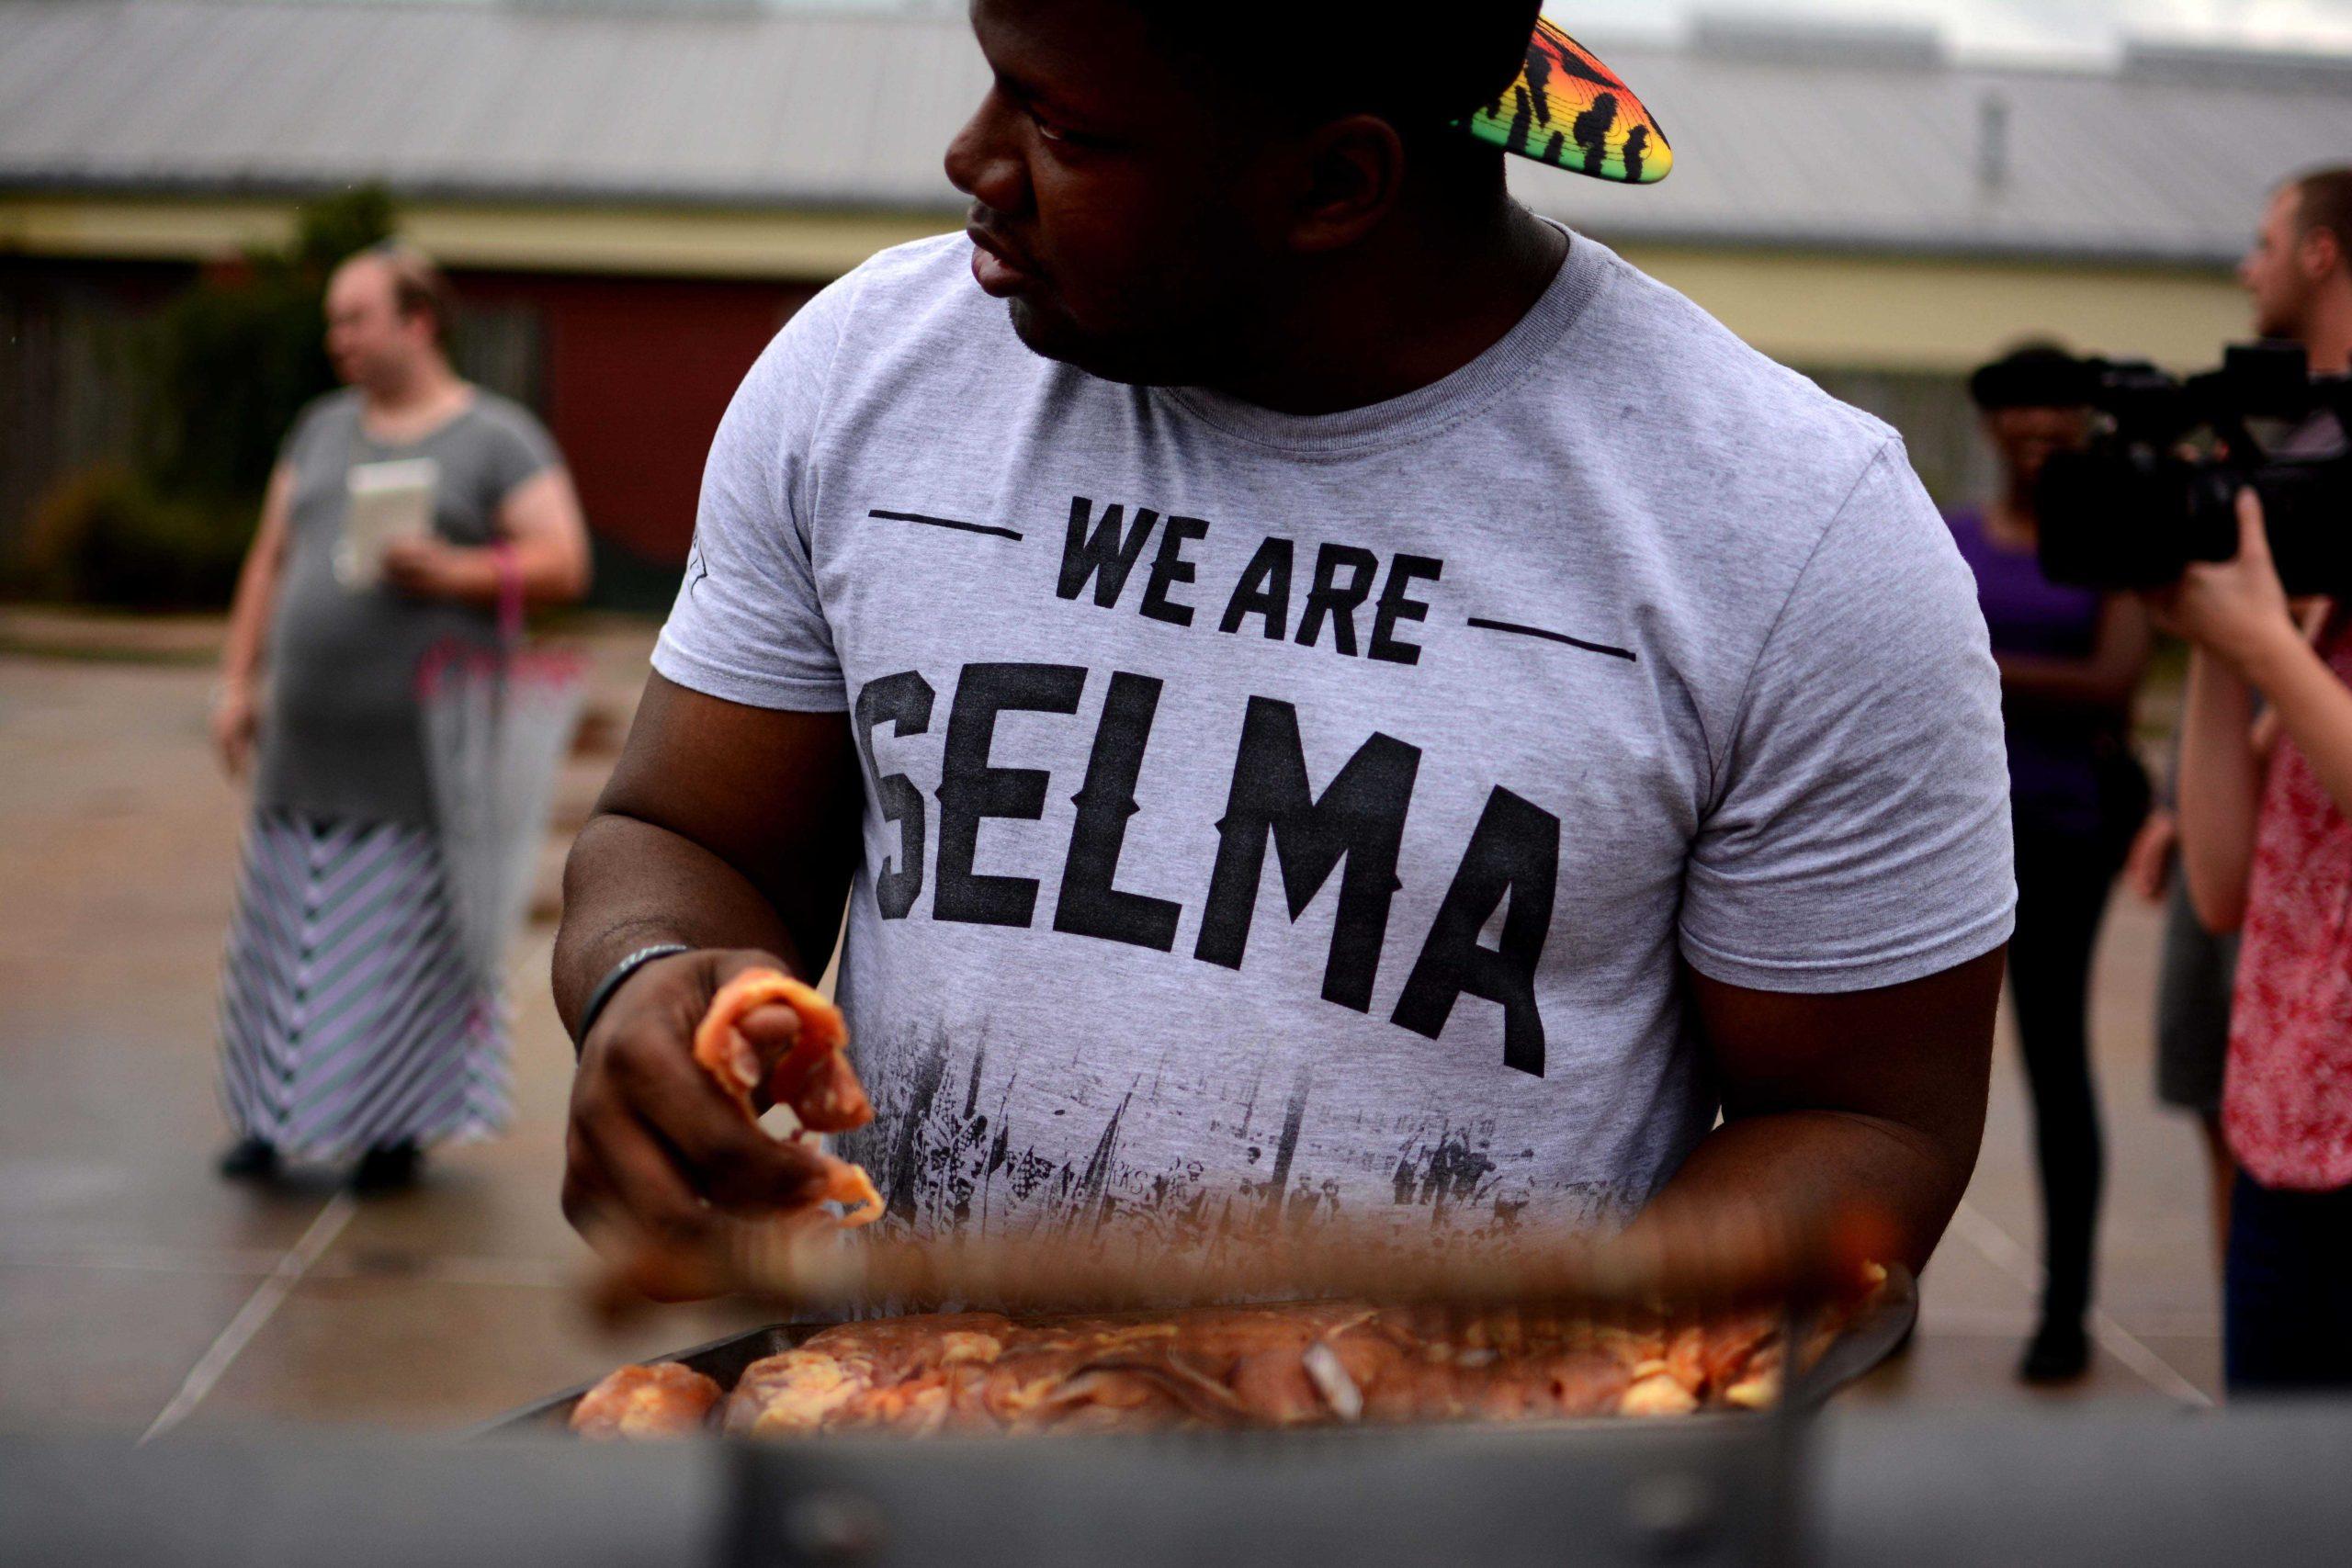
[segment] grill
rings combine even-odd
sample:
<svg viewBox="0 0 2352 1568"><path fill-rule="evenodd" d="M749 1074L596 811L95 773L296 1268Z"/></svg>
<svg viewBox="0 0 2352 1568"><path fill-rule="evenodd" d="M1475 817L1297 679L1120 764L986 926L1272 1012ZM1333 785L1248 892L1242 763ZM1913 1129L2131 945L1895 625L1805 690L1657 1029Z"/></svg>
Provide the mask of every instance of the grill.
<svg viewBox="0 0 2352 1568"><path fill-rule="evenodd" d="M1793 1382L1783 1407L1792 1414L1803 1414L1882 1363L1905 1340L1916 1323L1918 1303L1916 1281L1906 1269L1895 1269L1870 1309ZM775 1325L684 1349L661 1359L678 1362L730 1390L750 1364L796 1347L829 1325L805 1323ZM582 1383L505 1416L479 1429L481 1437L565 1432L574 1407L594 1383ZM1710 1414L1677 1418L1678 1425L1746 1429L1764 1423L1756 1416ZM1543 1423L1552 1430L1580 1426L1621 1433L1628 1424L1623 1420Z"/></svg>
<svg viewBox="0 0 2352 1568"><path fill-rule="evenodd" d="M1912 1332L1918 1306L1915 1279L1894 1269L1867 1311L1792 1381L1775 1410L1644 1420L1625 1418L999 1438L830 1436L771 1441L650 1445L712 1455L728 1479L714 1549L725 1565L926 1562L968 1529L953 1555L962 1568L991 1562L1147 1564L1321 1562L1358 1568L1406 1562L1778 1563L1797 1561L1804 1533L1803 1482L1811 1416L1830 1395L1885 1360ZM729 1337L666 1357L731 1388L752 1363L798 1346L827 1325L794 1322ZM474 1434L483 1439L563 1439L585 1384L510 1414ZM1001 1551L982 1536L1017 1518ZM1008 1473L1024 1477L1025 1500L1006 1490ZM1793 1318L1784 1331L1790 1345L1803 1341Z"/></svg>

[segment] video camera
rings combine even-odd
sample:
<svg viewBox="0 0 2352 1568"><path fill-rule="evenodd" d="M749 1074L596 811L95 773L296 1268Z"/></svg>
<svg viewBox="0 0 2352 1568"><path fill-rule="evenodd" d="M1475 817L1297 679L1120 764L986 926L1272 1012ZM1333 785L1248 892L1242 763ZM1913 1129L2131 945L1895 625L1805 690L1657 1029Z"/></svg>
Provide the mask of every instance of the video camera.
<svg viewBox="0 0 2352 1568"><path fill-rule="evenodd" d="M2273 456L2279 440L2257 440L2256 428L2278 423L2291 430L2329 411L2345 432L2352 433L2352 379L2311 378L2306 352L2298 344L2272 343L2232 348L2222 369L2180 381L2144 363L2091 362L2092 402L2100 419L2087 448L2052 457L2043 474L2037 497L2042 572L2054 582L2109 591L2161 587L2177 581L2191 562L2227 560L2237 554L2236 497L2249 486L2262 498L2272 552L2289 594L2352 596L2352 452L2341 442L2324 456ZM2188 455L2200 436L2220 444L2210 457Z"/></svg>

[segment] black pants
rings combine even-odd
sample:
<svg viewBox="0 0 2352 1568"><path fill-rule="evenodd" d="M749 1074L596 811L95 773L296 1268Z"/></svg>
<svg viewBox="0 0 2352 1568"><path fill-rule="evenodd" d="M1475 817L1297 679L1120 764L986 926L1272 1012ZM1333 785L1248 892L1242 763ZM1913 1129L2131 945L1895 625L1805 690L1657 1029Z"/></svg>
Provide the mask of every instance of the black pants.
<svg viewBox="0 0 2352 1568"><path fill-rule="evenodd" d="M2043 1314L2051 1318L2080 1318L2090 1301L2095 1234L2104 1173L2104 1149L2088 1050L2088 985L2095 945L2113 883L2138 823L2119 811L2101 831L2090 834L2053 832L2020 817L2015 821L2018 907L2008 964L2009 987L2033 1111L2035 1151L2041 1186L2046 1276Z"/></svg>
<svg viewBox="0 0 2352 1568"><path fill-rule="evenodd" d="M2310 1193L2267 1189L2242 1174L2233 1190L2226 1267L2226 1382L2233 1394L2352 1387L2352 1190Z"/></svg>

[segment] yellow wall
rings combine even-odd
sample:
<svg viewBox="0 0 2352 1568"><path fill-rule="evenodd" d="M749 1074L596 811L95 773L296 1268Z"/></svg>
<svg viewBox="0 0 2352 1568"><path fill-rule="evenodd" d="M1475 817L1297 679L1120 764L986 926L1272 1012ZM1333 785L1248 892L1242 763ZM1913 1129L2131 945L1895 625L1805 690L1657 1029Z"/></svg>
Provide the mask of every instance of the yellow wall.
<svg viewBox="0 0 2352 1568"><path fill-rule="evenodd" d="M2194 369L2217 361L2221 347L2245 331L2245 305L2226 271L1947 261L1631 244L1628 258L1691 297L1762 350L1786 361L1820 368L1955 371L1978 364L2026 333L2053 333L2077 346ZM878 248L954 227L943 214L865 215L428 203L406 209L407 234L451 265L653 275L826 279L848 269ZM161 200L0 194L0 253L150 259L203 259L289 233L291 204L262 200Z"/></svg>
<svg viewBox="0 0 2352 1568"><path fill-rule="evenodd" d="M542 207L486 204L413 203L402 208L403 234L452 266L676 276L831 279L883 247L957 227L953 220L935 214L888 216ZM282 243L292 233L293 204L256 199L180 201L0 194L0 253L197 261L230 254L248 244Z"/></svg>
<svg viewBox="0 0 2352 1568"><path fill-rule="evenodd" d="M2180 370L2201 369L2219 363L2222 348L2249 333L2248 304L2229 272L1822 255L1631 245L1628 259L1684 292L1761 350L1789 363L1863 369L1965 370L1994 357L2023 335L2053 335L2076 348L2117 357L2149 358Z"/></svg>

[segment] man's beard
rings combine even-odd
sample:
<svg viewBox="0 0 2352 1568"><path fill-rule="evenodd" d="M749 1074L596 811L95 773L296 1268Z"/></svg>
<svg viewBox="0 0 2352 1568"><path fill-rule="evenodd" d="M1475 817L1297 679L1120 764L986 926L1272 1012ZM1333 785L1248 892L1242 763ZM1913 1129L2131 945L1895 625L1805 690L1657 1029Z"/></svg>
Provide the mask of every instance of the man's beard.
<svg viewBox="0 0 2352 1568"><path fill-rule="evenodd" d="M1139 277L1108 297L1119 301L1116 310L1073 312L1062 294L1051 288L1008 300L1013 332L1032 352L1113 383L1146 388L1172 387L1227 389L1251 382L1294 333L1298 303L1293 294L1267 287L1263 268L1229 265L1216 268L1187 267L1183 275Z"/></svg>
<svg viewBox="0 0 2352 1568"><path fill-rule="evenodd" d="M1085 333L1063 315L1039 308L1028 299L1015 298L1008 302L1009 315L1015 334L1032 353L1113 383L1142 387L1201 385L1213 382L1221 356L1205 349L1200 334L1177 333L1113 336Z"/></svg>
<svg viewBox="0 0 2352 1568"><path fill-rule="evenodd" d="M2259 339L2291 342L2305 342L2307 311L2295 305L2284 305L2258 310L2253 324L2253 334Z"/></svg>

